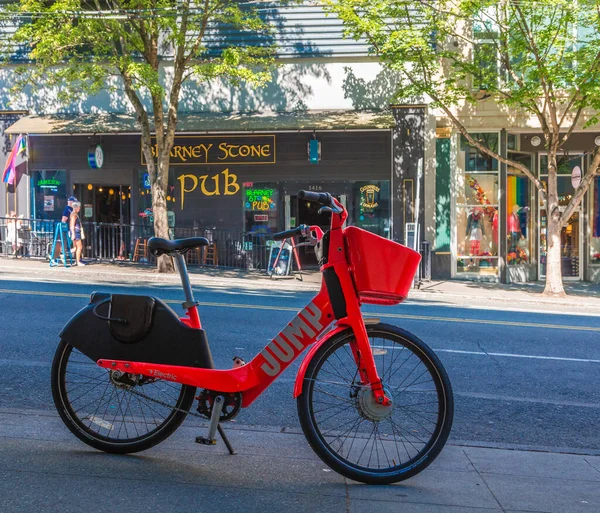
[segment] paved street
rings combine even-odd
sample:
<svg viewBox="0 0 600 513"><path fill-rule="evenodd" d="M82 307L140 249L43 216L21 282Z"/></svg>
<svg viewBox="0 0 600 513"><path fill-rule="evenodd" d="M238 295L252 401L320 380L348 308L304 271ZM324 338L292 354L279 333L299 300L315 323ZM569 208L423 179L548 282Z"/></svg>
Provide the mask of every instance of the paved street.
<svg viewBox="0 0 600 513"><path fill-rule="evenodd" d="M117 274L106 286L87 282L85 271L77 270L78 284L6 273L0 276L0 309L3 321L0 354L0 494L9 498L0 512L93 510L102 488L107 486L123 506L129 499L151 495L156 506L177 511L211 511L207 504L217 493L232 511L372 511L372 500L378 500L378 511L396 511L398 501L412 505L403 511L600 511L597 501L600 408L597 390L600 379L600 317L585 309L538 303L527 310L521 304L483 301L448 303L440 297L415 294L413 299L397 307L366 306L366 313L414 332L438 352L451 377L456 399L455 421L449 445L435 465L403 486L384 488L354 486L328 470L314 457L300 433L291 391L298 361L254 404L228 426L241 454L237 460L225 456L222 444L218 449L201 448L192 441L202 431L196 419L189 419L171 440L139 456L119 458L98 454L77 441L58 421L50 395L49 370L61 326L85 303L92 290L159 295L177 309L182 297L174 281L136 284L134 279L120 286ZM217 366L230 367L233 354L250 360L312 296L309 285L291 286L291 282L242 284L240 280L196 282L194 287ZM15 486L23 476L39 482L25 493L14 493ZM73 495L66 483L72 480L87 493ZM560 485L552 479L573 474ZM506 449L545 451L558 454L512 451ZM572 494L559 493L560 486L568 486ZM71 501L63 507L55 494ZM155 482L161 482L160 492L152 491ZM119 511L110 505L97 511ZM319 500L314 502L311 490L316 490ZM222 483L235 483L235 490Z"/></svg>
<svg viewBox="0 0 600 513"><path fill-rule="evenodd" d="M451 438L454 443L507 447L517 446L555 450L571 450L600 454L598 431L600 407L597 390L600 379L600 319L596 316L562 315L439 306L435 303L415 300L396 307L364 307L366 312L414 332L438 352L449 373L456 395L456 418ZM89 294L100 286L1 280L0 310L5 321L0 345L2 374L0 391L1 405L6 408L52 410L49 382L49 369L61 327L86 302ZM234 354L250 361L311 297L311 292L254 291L243 289L225 291L209 287L195 287L198 300L202 301L201 316L210 339L216 366L229 367ZM300 359L250 408L243 411L237 419L239 423L297 430L296 406L290 394ZM160 295L177 308L181 296L174 284L151 287L111 286L102 289L131 293Z"/></svg>

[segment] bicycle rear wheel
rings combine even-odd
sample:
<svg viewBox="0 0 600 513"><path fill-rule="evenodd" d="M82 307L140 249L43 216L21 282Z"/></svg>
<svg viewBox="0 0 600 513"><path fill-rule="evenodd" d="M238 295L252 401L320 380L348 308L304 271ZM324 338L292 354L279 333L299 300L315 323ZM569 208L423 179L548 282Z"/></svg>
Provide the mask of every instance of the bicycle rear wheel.
<svg viewBox="0 0 600 513"><path fill-rule="evenodd" d="M62 340L56 351L52 367L51 378L53 398L60 417L71 432L88 445L105 452L124 454L145 450L163 441L174 432L184 420L194 400L196 387L130 374L121 374L98 367L95 362Z"/></svg>
<svg viewBox="0 0 600 513"><path fill-rule="evenodd" d="M302 392L297 401L299 418L304 433L312 448L327 465L347 478L371 484L388 484L406 479L420 472L432 462L442 449L449 435L453 419L453 396L450 383L442 364L430 348L414 335L394 326L383 324L366 326L377 369L387 395L394 401L391 407L385 407L374 402L370 388L362 385L350 345L355 338L350 330L343 332L319 349L310 362L305 375Z"/></svg>

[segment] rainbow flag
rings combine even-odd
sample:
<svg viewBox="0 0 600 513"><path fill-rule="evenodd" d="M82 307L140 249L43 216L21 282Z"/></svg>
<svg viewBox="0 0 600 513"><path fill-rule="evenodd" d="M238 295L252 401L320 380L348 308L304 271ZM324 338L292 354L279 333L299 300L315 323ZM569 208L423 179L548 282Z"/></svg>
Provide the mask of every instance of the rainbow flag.
<svg viewBox="0 0 600 513"><path fill-rule="evenodd" d="M16 168L27 160L27 144L25 136L20 135L17 139L7 159L2 177L2 183L14 184L16 179Z"/></svg>

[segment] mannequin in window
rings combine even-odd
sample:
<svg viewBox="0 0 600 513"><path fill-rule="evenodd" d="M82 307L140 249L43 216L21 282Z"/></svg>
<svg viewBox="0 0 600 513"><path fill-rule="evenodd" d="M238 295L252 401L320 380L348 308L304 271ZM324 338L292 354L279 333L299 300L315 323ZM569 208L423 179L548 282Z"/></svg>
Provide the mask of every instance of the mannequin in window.
<svg viewBox="0 0 600 513"><path fill-rule="evenodd" d="M472 256L479 256L481 247L481 242L484 234L483 221L483 215L480 209L476 208L469 213L467 220L466 237L469 241L469 254ZM467 267L474 267L476 266L475 262L471 259Z"/></svg>
<svg viewBox="0 0 600 513"><path fill-rule="evenodd" d="M530 209L527 207L521 207L517 204L512 206L512 210L508 217L507 224L507 231L510 237L510 245L509 252L513 252L517 250L518 243L520 239L524 238L522 231L521 225L521 221L520 212L526 212Z"/></svg>
<svg viewBox="0 0 600 513"><path fill-rule="evenodd" d="M507 224L507 230L509 234L510 238L510 247L509 251L516 251L518 241L519 241L522 235L521 231L519 213L520 208L518 204L512 206L512 210L508 217Z"/></svg>

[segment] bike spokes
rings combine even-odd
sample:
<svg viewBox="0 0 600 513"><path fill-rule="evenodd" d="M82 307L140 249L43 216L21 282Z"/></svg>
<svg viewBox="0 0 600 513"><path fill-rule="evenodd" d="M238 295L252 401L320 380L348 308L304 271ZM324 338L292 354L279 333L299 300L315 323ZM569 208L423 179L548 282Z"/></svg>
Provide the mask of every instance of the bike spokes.
<svg viewBox="0 0 600 513"><path fill-rule="evenodd" d="M392 482L403 478L401 474L421 462L427 453L431 452L451 423L451 399L436 366L426 353L391 333L370 331L369 339L372 352L385 395L393 400L391 405L377 403L369 385L362 382L350 344L353 339L349 336L323 349L320 355L316 355L314 365L307 373L309 396L310 422L302 425L310 439L314 428L317 439L311 441L312 445L329 464L348 477L369 482ZM445 440L435 449L438 453ZM365 478L365 473L372 477Z"/></svg>

